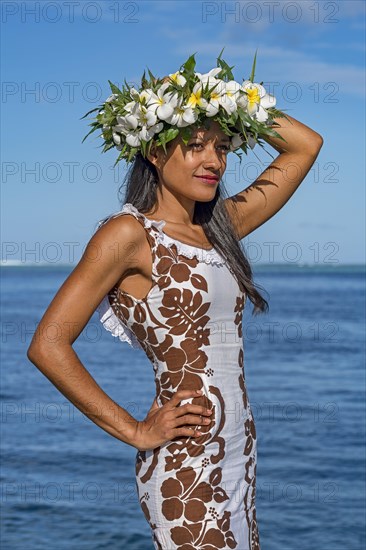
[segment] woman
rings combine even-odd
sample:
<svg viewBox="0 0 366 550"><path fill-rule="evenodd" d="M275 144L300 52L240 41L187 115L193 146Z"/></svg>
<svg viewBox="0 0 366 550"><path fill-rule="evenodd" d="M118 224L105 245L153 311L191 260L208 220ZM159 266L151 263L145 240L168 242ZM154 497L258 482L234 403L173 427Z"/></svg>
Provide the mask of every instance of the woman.
<svg viewBox="0 0 366 550"><path fill-rule="evenodd" d="M149 151L129 140L135 149L132 168L128 176L126 201L121 210L103 220L89 242L79 263L57 293L40 322L28 351L28 357L73 404L110 435L136 448L136 483L140 504L151 529L155 547L159 549L231 548L256 550L260 549L255 506L256 466L256 432L245 384L241 320L247 297L253 303L255 313L266 310L268 305L255 287L249 263L238 243L281 209L298 187L314 163L322 145L322 136L291 117L275 119L278 135L263 137L280 154L253 184L236 195L224 199L222 181L232 142L217 119L207 117L207 124L191 123L192 133L186 142L179 133L164 148L151 141ZM97 308L105 328L134 347L144 350L155 371L156 397L145 419L138 422L104 392L81 363L72 346ZM59 327L74 327L72 333L65 329L57 344L47 342L45 329L54 322ZM120 137L114 136L115 143L123 153Z"/></svg>

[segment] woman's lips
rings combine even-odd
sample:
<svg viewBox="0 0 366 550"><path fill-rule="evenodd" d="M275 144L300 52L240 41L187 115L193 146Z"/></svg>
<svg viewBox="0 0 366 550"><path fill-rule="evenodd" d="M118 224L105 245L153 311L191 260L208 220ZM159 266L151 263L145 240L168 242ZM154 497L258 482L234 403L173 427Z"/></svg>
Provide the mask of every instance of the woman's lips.
<svg viewBox="0 0 366 550"><path fill-rule="evenodd" d="M194 176L197 177L203 182L209 184L214 185L218 183L219 179L215 177L198 176Z"/></svg>

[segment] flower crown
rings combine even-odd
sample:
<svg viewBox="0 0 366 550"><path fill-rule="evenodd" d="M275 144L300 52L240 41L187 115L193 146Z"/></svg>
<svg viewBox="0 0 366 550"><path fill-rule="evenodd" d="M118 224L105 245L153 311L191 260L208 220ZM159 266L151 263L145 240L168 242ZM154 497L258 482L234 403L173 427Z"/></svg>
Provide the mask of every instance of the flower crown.
<svg viewBox="0 0 366 550"><path fill-rule="evenodd" d="M98 110L93 122L88 125L92 127L82 142L94 131L101 128L104 141L103 153L114 147L120 152L114 166L123 158L127 162L132 162L139 151L145 158L153 145L162 146L165 152L167 143L180 135L186 146L195 127L208 127L209 119L217 121L224 133L230 137L230 150L241 157L235 150L240 149L246 153L248 145L252 150L257 143L263 148L260 138L264 136L273 136L284 140L271 126L275 125L273 118L287 117L284 112L275 108L277 98L267 93L262 83L254 83L254 79L257 51L255 54L250 77L239 84L234 78L231 67L221 58L222 50L217 60L217 67L204 74L195 72L195 54L191 55L178 71L160 79L156 78L148 68L149 80L143 72L140 88L130 87L126 81L121 90L108 79L112 93L103 104L85 114L83 118Z"/></svg>

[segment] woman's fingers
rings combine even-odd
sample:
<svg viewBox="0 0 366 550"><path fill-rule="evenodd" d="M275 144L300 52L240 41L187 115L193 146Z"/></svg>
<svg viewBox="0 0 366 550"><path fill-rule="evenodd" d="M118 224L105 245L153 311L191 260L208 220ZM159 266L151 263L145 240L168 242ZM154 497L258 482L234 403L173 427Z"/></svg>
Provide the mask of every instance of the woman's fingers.
<svg viewBox="0 0 366 550"><path fill-rule="evenodd" d="M190 424L195 425L208 425L211 421L211 419L204 416L203 414L199 415L187 414L176 418L175 427L182 425Z"/></svg>
<svg viewBox="0 0 366 550"><path fill-rule="evenodd" d="M210 417L212 413L212 408L211 410L201 405L195 405L191 403L187 403L181 406L177 406L181 401L197 394L197 390L178 390L166 405L169 410L170 407L170 412L174 412L174 422L173 426L176 427L189 424L198 425L207 425L210 423L210 419L204 417Z"/></svg>
<svg viewBox="0 0 366 550"><path fill-rule="evenodd" d="M202 392L197 392L197 390L177 390L179 391L175 392L173 396L167 404L169 408L173 408L178 406L182 400L191 398L192 397L198 397L202 395Z"/></svg>
<svg viewBox="0 0 366 550"><path fill-rule="evenodd" d="M213 410L200 405L195 405L188 403L176 409L176 417L178 418L185 415L190 414L194 414L199 416L201 415L210 417L212 414Z"/></svg>
<svg viewBox="0 0 366 550"><path fill-rule="evenodd" d="M177 428L174 434L174 437L182 436L184 437L188 436L189 437L198 437L202 435L204 435L199 430L192 427L193 428L186 428L182 427L184 428Z"/></svg>

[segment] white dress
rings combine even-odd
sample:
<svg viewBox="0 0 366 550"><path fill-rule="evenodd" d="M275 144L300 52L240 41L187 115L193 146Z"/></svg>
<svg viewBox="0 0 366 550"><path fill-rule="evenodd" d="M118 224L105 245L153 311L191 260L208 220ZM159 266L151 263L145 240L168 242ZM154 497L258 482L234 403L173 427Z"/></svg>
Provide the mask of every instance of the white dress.
<svg viewBox="0 0 366 550"><path fill-rule="evenodd" d="M132 347L144 350L154 369L157 402L162 407L178 389L203 389L202 396L181 401L181 405L189 402L213 409L210 424L198 426L204 434L198 437L178 437L153 450L137 451L135 469L137 490L141 507L151 530L152 538L156 549L207 550L221 549L260 550L255 504L256 482L256 430L245 384L242 318L246 297L222 257L215 249L207 250L189 245L166 235L163 231L165 221L150 221L130 203L126 203L119 212L109 217L132 214L145 228L152 255L152 286L145 299L137 299L114 286L97 307L103 326L122 341L127 341Z"/></svg>

